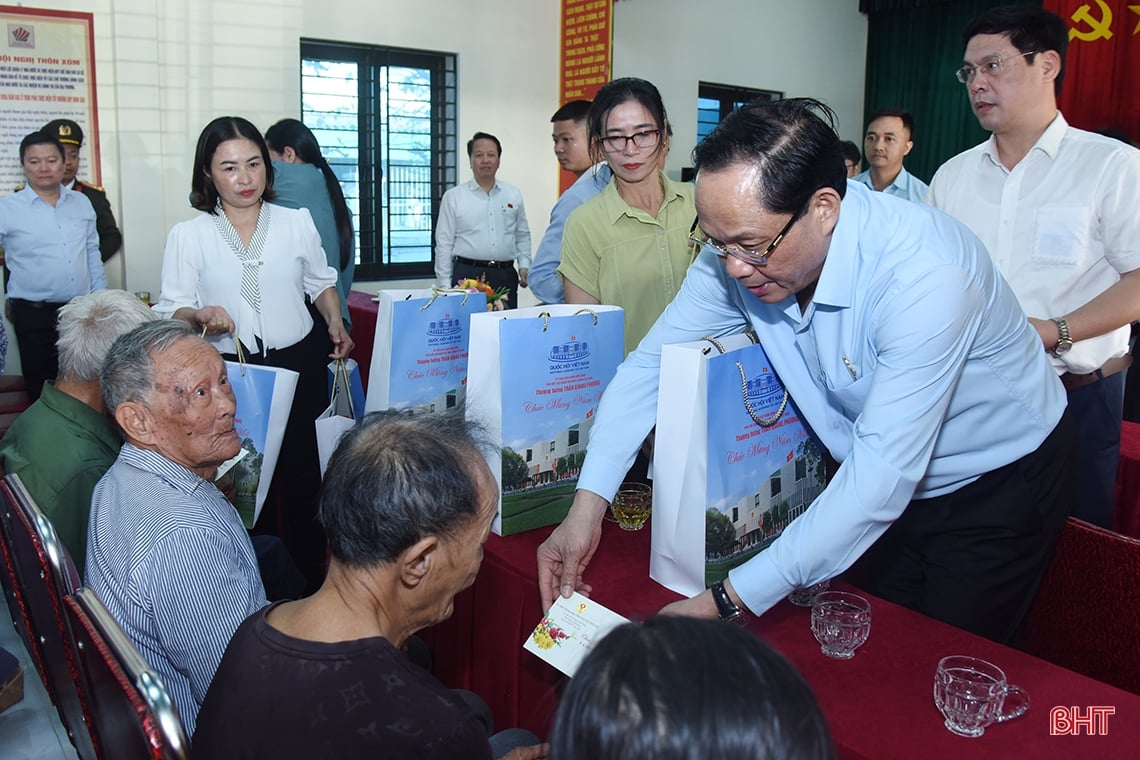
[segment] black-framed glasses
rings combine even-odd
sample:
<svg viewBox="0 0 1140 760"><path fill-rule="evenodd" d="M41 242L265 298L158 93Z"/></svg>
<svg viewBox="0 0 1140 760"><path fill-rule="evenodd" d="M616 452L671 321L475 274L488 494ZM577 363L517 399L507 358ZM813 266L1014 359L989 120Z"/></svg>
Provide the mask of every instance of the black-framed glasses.
<svg viewBox="0 0 1140 760"><path fill-rule="evenodd" d="M734 246L726 246L714 242L706 236L698 236L692 233L689 238L690 242L702 249L708 250L722 259L731 256L742 262L755 267L762 267L766 266L770 257L792 227L801 217L801 214L796 212L762 252L753 251ZM693 222L695 230L697 222Z"/></svg>
<svg viewBox="0 0 1140 760"><path fill-rule="evenodd" d="M955 72L955 76L960 83L967 85L972 81L979 71L989 78L993 78L1001 76L1005 70L1004 63L1026 56L1035 55L1040 51L1032 51L985 61L978 66L964 65Z"/></svg>
<svg viewBox="0 0 1140 760"><path fill-rule="evenodd" d="M613 135L604 137L600 140L606 152L615 153L623 152L631 141L637 148L653 148L659 143L660 129L651 129L636 132L630 135Z"/></svg>

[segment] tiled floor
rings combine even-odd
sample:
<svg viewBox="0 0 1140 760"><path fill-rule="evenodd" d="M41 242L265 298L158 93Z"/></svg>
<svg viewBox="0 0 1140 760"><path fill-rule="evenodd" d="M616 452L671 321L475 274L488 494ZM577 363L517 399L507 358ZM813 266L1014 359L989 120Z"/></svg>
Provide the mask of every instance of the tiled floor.
<svg viewBox="0 0 1140 760"><path fill-rule="evenodd" d="M0 601L0 646L19 657L24 670L24 699L0 714L0 758L7 760L76 760L77 756L37 674L18 635L12 625L7 606Z"/></svg>

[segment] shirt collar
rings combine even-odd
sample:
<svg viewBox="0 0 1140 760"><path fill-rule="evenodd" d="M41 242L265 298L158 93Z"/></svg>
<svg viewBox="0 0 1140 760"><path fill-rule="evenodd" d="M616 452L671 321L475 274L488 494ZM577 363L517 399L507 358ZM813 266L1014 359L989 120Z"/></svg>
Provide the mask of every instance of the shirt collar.
<svg viewBox="0 0 1140 760"><path fill-rule="evenodd" d="M478 183L476 179L472 178L466 184L469 190L487 195L491 195L500 189L497 177L490 191L485 193L482 188Z"/></svg>
<svg viewBox="0 0 1140 760"><path fill-rule="evenodd" d="M186 493L193 493L206 482L203 478L182 465L175 462L156 451L137 447L130 443L124 443L119 455L119 459L138 469L155 474L174 487Z"/></svg>
<svg viewBox="0 0 1140 760"><path fill-rule="evenodd" d="M867 200L864 194L874 192L858 183L848 183L847 191L841 203L838 220L832 233L825 262L812 300L815 304L849 308L853 303L851 286L856 280L856 269L858 257L858 241L859 219L867 213Z"/></svg>
<svg viewBox="0 0 1140 760"><path fill-rule="evenodd" d="M607 218L613 223L624 215L633 218L638 218L638 211L631 209L630 205L621 197L617 190L617 183L612 179L600 194L606 211ZM683 194L673 186L664 173L659 171L658 176L663 188L664 196L661 207L662 209L678 199L684 199Z"/></svg>
<svg viewBox="0 0 1140 760"><path fill-rule="evenodd" d="M900 171L888 187L892 187L905 192L909 183L910 176L904 167L900 167Z"/></svg>
<svg viewBox="0 0 1140 760"><path fill-rule="evenodd" d="M82 401L56 388L53 381L47 381L44 386L40 399L45 406L64 417L72 419L111 450L118 450L122 442L117 426L106 416Z"/></svg>
<svg viewBox="0 0 1140 760"><path fill-rule="evenodd" d="M910 176L904 167L900 167L900 171L892 181L891 183L884 187L883 192L891 188L896 188L905 192ZM874 190L870 168L854 177L852 179Z"/></svg>
<svg viewBox="0 0 1140 760"><path fill-rule="evenodd" d="M25 188L21 192L26 192L25 200L30 205L38 201L47 204L36 192L30 185L25 185ZM68 196L71 191L61 184L60 187L60 197L56 204L56 208L62 203L69 203L74 201L69 201Z"/></svg>
<svg viewBox="0 0 1140 760"><path fill-rule="evenodd" d="M1030 150L1030 155L1035 151L1040 151L1047 155L1050 160L1055 160L1061 144L1069 125L1059 110L1055 117ZM998 153L996 138L992 133L983 146L981 156L983 160L987 159L995 165L1002 166Z"/></svg>

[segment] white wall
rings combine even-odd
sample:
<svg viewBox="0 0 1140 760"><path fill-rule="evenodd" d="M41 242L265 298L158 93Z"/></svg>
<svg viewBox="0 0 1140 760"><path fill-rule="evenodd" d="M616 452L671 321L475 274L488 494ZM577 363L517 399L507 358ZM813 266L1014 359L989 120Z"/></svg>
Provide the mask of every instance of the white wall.
<svg viewBox="0 0 1140 760"><path fill-rule="evenodd" d="M549 117L558 107L558 71L560 8L559 0L403 0L377 0L371 4L357 0L305 0L304 37L457 53L459 92L458 123L458 179L462 182L472 177L465 153L465 143L476 130L494 133L504 145L499 178L521 187L535 247L542 235L558 191L558 169L551 150ZM383 283L356 283L354 289L371 292L384 287ZM403 281L397 287L430 287L432 279L411 282ZM521 306L534 302L526 290L520 292ZM297 111L299 95L287 106Z"/></svg>
<svg viewBox="0 0 1140 760"><path fill-rule="evenodd" d="M699 81L784 92L786 97L812 96L825 102L837 112L843 136L861 142L867 27L866 17L858 12L858 0L621 0L615 5L613 76L638 76L653 82L660 91L675 132L667 169L677 179L680 167L690 165L689 155L696 141L696 105Z"/></svg>
<svg viewBox="0 0 1140 760"><path fill-rule="evenodd" d="M84 0L35 0L36 8L93 12L103 181L125 237L123 251L108 263L109 285L158 294L162 252L169 227L195 214L187 202L196 135L211 118L226 114L242 115L262 127L299 112L299 38L304 37L457 53L460 89L458 130L462 143L477 129L495 133L505 145L500 177L522 187L536 246L557 195L557 169L550 150L549 117L558 106L559 0ZM825 100L838 112L845 137L860 135L867 23L854 0L620 0L614 8L614 75L646 77L660 88L676 132L668 172L676 178L695 141L697 82L704 81L785 91L788 96L811 95ZM8 372L19 371L13 345ZM461 182L471 175L465 161L458 172ZM374 291L380 283L359 283L357 289Z"/></svg>

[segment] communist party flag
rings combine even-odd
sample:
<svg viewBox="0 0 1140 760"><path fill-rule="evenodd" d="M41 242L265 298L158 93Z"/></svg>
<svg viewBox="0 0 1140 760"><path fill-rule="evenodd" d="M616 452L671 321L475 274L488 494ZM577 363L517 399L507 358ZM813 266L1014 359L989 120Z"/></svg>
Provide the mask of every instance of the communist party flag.
<svg viewBox="0 0 1140 760"><path fill-rule="evenodd" d="M1135 144L1140 143L1140 0L1044 0L1043 7L1064 18L1068 29L1069 42L1064 80L1058 105L1068 122L1074 126L1091 131L1120 130Z"/></svg>

